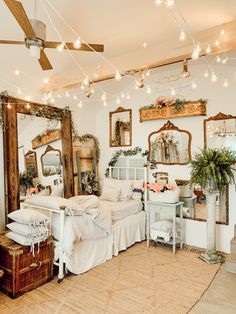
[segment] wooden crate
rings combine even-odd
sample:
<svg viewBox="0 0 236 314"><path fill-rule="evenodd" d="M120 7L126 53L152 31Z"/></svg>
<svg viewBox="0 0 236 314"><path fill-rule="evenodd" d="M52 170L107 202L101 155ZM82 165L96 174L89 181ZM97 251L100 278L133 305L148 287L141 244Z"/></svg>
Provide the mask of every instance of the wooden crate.
<svg viewBox="0 0 236 314"><path fill-rule="evenodd" d="M53 242L51 238L46 241L41 243L39 253L38 252L38 246L35 244L35 257L30 252L30 247L26 246L22 246L10 240L4 235L0 235L0 267L4 272L4 274L0 281L0 290L13 298L15 298L53 279Z"/></svg>

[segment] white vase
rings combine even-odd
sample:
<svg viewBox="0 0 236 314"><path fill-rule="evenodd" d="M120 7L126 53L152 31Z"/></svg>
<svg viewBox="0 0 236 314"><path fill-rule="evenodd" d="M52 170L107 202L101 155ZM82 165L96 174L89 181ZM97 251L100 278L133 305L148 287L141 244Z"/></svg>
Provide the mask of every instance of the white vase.
<svg viewBox="0 0 236 314"><path fill-rule="evenodd" d="M163 192L153 192L149 190L148 193L148 199L151 201L163 203L175 203L179 202L179 190L180 189L176 188L173 190L167 190Z"/></svg>

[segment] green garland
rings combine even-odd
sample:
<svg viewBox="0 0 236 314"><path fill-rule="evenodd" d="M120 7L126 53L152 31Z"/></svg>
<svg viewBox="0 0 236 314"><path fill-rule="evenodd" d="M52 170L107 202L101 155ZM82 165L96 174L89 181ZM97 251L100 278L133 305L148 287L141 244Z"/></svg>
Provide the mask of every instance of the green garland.
<svg viewBox="0 0 236 314"><path fill-rule="evenodd" d="M73 141L77 140L83 143L85 143L87 140L92 139L94 141L94 145L96 153L96 158L97 162L99 161L100 157L100 150L99 143L97 137L93 136L95 135L89 134L85 134L81 136L79 135L78 134L77 132L74 127L73 135L74 133L73 137Z"/></svg>
<svg viewBox="0 0 236 314"><path fill-rule="evenodd" d="M190 100L182 99L176 99L174 104L173 105L177 111L181 109L185 104L193 102ZM155 107L157 106L155 104L151 104L151 105L144 106L139 109L139 111L147 109L160 109ZM200 99L195 101L194 102L199 102L200 102L204 104L208 103L206 102L208 101L204 99Z"/></svg>

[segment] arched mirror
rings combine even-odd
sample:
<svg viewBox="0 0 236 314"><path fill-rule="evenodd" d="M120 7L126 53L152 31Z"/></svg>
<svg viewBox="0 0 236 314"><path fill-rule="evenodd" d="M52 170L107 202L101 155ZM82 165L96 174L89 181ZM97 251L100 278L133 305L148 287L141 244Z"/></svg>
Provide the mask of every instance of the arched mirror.
<svg viewBox="0 0 236 314"><path fill-rule="evenodd" d="M25 164L26 170L28 173L32 173L33 178L37 178L38 176L38 172L37 161L36 152L34 151L29 150L25 155Z"/></svg>
<svg viewBox="0 0 236 314"><path fill-rule="evenodd" d="M110 121L110 147L132 146L132 110L130 109L125 109L121 107L118 108L118 109L114 111L109 113Z"/></svg>
<svg viewBox="0 0 236 314"><path fill-rule="evenodd" d="M149 152L148 159L151 163L158 164L162 164L175 165L173 164L183 165L188 164L191 158L191 134L185 130L181 130L169 121L165 125L157 131L151 133L148 138L149 146Z"/></svg>
<svg viewBox="0 0 236 314"><path fill-rule="evenodd" d="M43 176L61 175L62 173L62 166L61 155L61 151L57 149L54 149L52 146L48 145L44 153L41 157L42 171Z"/></svg>

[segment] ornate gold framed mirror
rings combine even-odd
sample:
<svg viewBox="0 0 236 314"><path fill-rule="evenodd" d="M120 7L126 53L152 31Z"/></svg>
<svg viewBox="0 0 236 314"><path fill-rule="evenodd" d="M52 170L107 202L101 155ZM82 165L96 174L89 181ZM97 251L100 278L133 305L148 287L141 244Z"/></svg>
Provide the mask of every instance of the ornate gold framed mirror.
<svg viewBox="0 0 236 314"><path fill-rule="evenodd" d="M132 109L125 109L121 107L119 107L114 111L109 113L110 131L110 147L132 146Z"/></svg>
<svg viewBox="0 0 236 314"><path fill-rule="evenodd" d="M61 151L58 149L54 149L52 146L48 145L45 151L41 156L41 158L42 172L43 176L47 176L60 175L62 174L62 168Z"/></svg>
<svg viewBox="0 0 236 314"><path fill-rule="evenodd" d="M38 173L37 160L36 152L31 150L29 150L25 155L25 163L26 171L29 172L34 173L33 177L36 178L38 177Z"/></svg>
<svg viewBox="0 0 236 314"><path fill-rule="evenodd" d="M180 165L184 165L188 164L191 158L191 140L192 138L191 133L185 130L181 130L168 120L163 126L163 127L158 130L151 133L148 138L149 148L148 160L152 163L157 164Z"/></svg>
<svg viewBox="0 0 236 314"><path fill-rule="evenodd" d="M204 120L204 146L207 148L218 148L227 147L236 152L236 116L229 115L219 112L218 114L209 118Z"/></svg>

